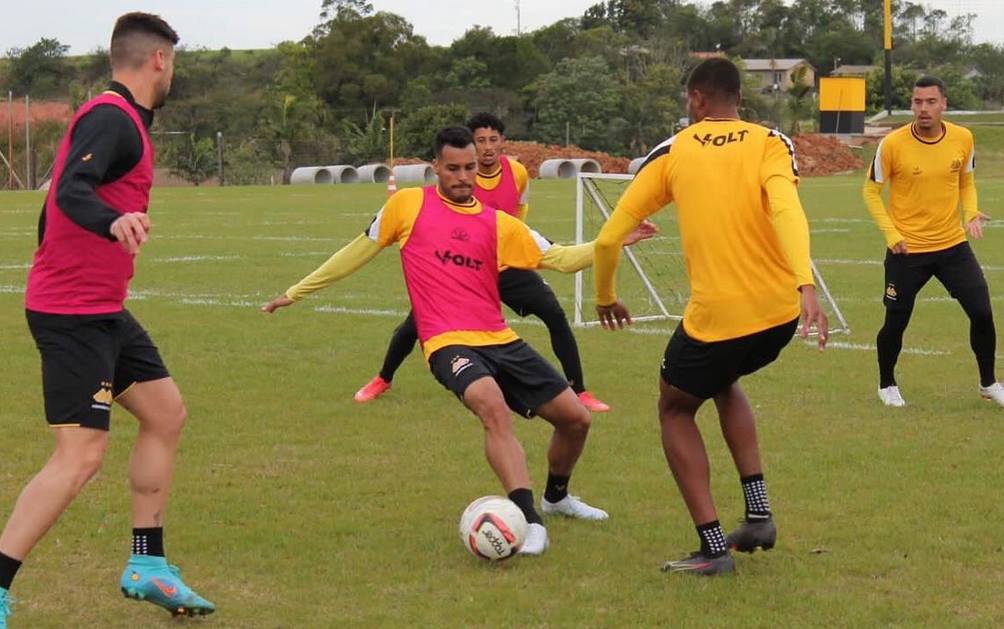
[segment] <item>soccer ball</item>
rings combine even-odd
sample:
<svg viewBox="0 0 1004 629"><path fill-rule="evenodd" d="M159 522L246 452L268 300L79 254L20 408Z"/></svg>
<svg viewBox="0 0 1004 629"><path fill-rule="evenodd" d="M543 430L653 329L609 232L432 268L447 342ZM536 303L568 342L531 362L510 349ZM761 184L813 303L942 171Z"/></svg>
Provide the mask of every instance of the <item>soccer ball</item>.
<svg viewBox="0 0 1004 629"><path fill-rule="evenodd" d="M528 525L524 515L518 506L510 500L501 496L485 496L473 501L465 510L460 518L459 532L462 543L467 550L476 557L490 561L499 561L515 555L526 539Z"/></svg>

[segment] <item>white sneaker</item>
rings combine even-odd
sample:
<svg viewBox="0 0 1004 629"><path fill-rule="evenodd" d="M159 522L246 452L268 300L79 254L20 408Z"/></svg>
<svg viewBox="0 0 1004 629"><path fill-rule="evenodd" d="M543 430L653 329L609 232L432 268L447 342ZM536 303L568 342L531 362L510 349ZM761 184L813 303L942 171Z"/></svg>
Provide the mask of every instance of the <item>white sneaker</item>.
<svg viewBox="0 0 1004 629"><path fill-rule="evenodd" d="M1001 382L996 382L987 387L980 386L980 393L983 398L989 400L996 402L999 406L1004 406L1004 386Z"/></svg>
<svg viewBox="0 0 1004 629"><path fill-rule="evenodd" d="M541 502L542 512L547 515L558 514L573 518L589 520L604 520L609 517L606 511L591 506L583 502L579 497L571 495L566 495L566 497L555 503L551 503L547 499L542 497Z"/></svg>
<svg viewBox="0 0 1004 629"><path fill-rule="evenodd" d="M526 539L517 554L534 555L541 555L547 548L549 544L546 528L541 524L531 522L528 526Z"/></svg>
<svg viewBox="0 0 1004 629"><path fill-rule="evenodd" d="M885 406L898 407L902 407L907 404L901 395L897 385L878 389L878 396Z"/></svg>

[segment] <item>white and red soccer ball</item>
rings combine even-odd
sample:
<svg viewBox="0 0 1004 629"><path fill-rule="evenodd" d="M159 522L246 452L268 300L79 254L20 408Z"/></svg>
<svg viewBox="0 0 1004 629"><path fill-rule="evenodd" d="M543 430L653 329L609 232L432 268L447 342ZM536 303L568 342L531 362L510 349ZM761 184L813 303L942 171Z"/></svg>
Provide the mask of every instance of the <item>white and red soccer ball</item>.
<svg viewBox="0 0 1004 629"><path fill-rule="evenodd" d="M462 514L459 527L460 538L465 548L476 557L489 561L500 561L515 555L526 539L528 525L524 515L518 506L507 498L500 496L485 496L473 501Z"/></svg>

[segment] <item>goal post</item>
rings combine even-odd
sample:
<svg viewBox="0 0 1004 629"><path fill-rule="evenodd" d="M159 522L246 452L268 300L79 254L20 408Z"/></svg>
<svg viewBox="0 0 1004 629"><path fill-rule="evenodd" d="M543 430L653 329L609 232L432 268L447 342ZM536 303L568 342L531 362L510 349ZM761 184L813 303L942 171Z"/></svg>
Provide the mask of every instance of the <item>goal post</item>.
<svg viewBox="0 0 1004 629"><path fill-rule="evenodd" d="M684 308L689 298L689 285L674 212L662 212L649 219L659 224L660 234L654 238L624 249L617 273L618 294L632 307L632 320L637 321L670 321L682 319ZM580 244L595 239L603 223L609 218L620 196L633 179L633 175L580 173L576 182L576 243ZM574 284L575 293L573 322L577 326L599 325L599 321L595 314L591 268L576 273ZM821 305L829 318L831 332L849 333L850 329L816 264L812 261L812 268Z"/></svg>

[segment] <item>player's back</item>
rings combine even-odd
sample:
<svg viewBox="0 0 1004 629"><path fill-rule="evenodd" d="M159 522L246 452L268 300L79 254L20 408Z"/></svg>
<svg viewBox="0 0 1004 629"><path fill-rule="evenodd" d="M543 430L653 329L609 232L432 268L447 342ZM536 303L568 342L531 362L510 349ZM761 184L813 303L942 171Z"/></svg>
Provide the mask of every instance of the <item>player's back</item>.
<svg viewBox="0 0 1004 629"><path fill-rule="evenodd" d="M742 335L771 324L783 323L798 306L793 273L784 255L774 228L763 184L772 176L782 176L797 182L793 148L786 137L763 126L734 119L705 119L680 132L669 144L665 155L652 160L650 165L664 176L668 194L676 204L682 245L692 286L692 298L688 308L689 329L698 338L713 340Z"/></svg>

